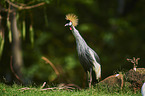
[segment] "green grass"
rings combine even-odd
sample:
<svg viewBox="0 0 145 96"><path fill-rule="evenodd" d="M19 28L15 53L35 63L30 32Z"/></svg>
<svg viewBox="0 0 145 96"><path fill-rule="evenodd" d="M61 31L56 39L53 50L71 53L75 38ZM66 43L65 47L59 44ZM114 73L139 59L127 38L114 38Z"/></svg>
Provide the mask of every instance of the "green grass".
<svg viewBox="0 0 145 96"><path fill-rule="evenodd" d="M38 88L30 86L28 87L30 88L34 88L32 89L23 91L18 89L24 88L24 86L20 86L15 84L11 86L6 85L2 83L0 83L0 95L3 96L141 96L141 93L139 92L138 91L135 95L131 90L127 89L128 90L123 89L126 91L113 92L109 92L105 90L101 89L102 90L98 90L97 88L86 89L78 90L67 91L69 90L48 90L42 91L41 92L40 87L36 87Z"/></svg>

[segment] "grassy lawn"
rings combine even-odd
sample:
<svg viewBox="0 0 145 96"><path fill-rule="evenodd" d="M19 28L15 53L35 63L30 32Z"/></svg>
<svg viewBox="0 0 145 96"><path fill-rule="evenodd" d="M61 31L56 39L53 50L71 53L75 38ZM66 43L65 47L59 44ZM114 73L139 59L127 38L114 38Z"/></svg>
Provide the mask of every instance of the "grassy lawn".
<svg viewBox="0 0 145 96"><path fill-rule="evenodd" d="M141 96L141 94L142 93L138 92L135 94L130 90L129 89L124 91L116 92L109 92L105 90L101 89L102 90L99 90L95 88L88 89L76 90L70 90L72 91L66 90L57 90L59 89L51 90L40 90L40 87L36 87L38 88L30 86L28 87L32 89L26 90L18 90L25 87L24 86L20 86L15 84L11 86L6 85L2 83L0 83L0 95L3 96Z"/></svg>

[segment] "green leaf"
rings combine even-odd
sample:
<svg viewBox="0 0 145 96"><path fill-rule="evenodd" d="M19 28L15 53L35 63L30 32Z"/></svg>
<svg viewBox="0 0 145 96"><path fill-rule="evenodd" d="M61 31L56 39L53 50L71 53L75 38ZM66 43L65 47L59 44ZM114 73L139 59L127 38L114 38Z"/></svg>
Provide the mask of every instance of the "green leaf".
<svg viewBox="0 0 145 96"><path fill-rule="evenodd" d="M3 51L4 45L4 39L2 39L1 35L0 37L0 58L1 56Z"/></svg>
<svg viewBox="0 0 145 96"><path fill-rule="evenodd" d="M32 25L30 25L30 39L33 46L34 43L34 33Z"/></svg>
<svg viewBox="0 0 145 96"><path fill-rule="evenodd" d="M11 44L12 40L12 34L10 25L10 21L8 20L7 19L7 24L9 33L8 38L9 36L9 41Z"/></svg>
<svg viewBox="0 0 145 96"><path fill-rule="evenodd" d="M24 20L22 23L22 36L25 41L26 30L24 29L26 29L25 22Z"/></svg>

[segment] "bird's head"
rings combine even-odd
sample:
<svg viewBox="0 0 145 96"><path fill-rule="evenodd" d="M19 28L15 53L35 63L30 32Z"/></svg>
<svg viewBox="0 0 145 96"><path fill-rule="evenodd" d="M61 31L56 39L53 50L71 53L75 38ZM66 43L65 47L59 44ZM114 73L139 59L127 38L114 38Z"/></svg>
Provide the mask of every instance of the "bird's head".
<svg viewBox="0 0 145 96"><path fill-rule="evenodd" d="M67 14L65 19L67 20L67 24L66 22L65 26L70 26L70 31L71 29L71 27L74 26L74 27L78 25L78 19L76 15L72 14Z"/></svg>
<svg viewBox="0 0 145 96"><path fill-rule="evenodd" d="M67 26L72 26L72 22L69 20L66 21L68 22L64 25Z"/></svg>

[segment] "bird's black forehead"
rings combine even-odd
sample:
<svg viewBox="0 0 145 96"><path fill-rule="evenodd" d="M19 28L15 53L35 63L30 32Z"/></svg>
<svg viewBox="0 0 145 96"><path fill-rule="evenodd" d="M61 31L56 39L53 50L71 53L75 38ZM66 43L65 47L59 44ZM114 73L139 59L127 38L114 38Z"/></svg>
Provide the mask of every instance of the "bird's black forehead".
<svg viewBox="0 0 145 96"><path fill-rule="evenodd" d="M72 21L68 20L65 22L68 23Z"/></svg>

